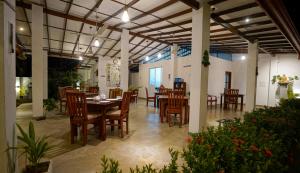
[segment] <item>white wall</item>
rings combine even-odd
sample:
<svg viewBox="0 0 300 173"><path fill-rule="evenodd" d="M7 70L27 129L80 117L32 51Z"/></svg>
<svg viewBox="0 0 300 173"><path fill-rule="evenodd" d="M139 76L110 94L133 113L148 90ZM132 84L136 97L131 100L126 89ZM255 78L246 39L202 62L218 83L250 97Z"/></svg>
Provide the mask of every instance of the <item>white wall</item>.
<svg viewBox="0 0 300 173"><path fill-rule="evenodd" d="M224 79L225 71L231 71L232 66L232 62L211 56L210 55L210 60L211 64L209 67L209 76L208 93L219 97L221 92L224 90ZM163 67L163 72L162 83L165 87L172 88L173 86L173 80L168 78L169 74L172 74L171 64L171 60L165 60L154 63L146 64L141 64L139 67L139 80L138 85L142 87L139 92L140 97L145 97L145 87L149 87L149 69L156 67ZM191 55L186 57L181 57L177 58L177 77L183 78L186 83L187 81L187 93L189 90L190 85L191 77L190 79L191 73ZM150 94L153 95L154 89L150 87Z"/></svg>
<svg viewBox="0 0 300 173"><path fill-rule="evenodd" d="M296 75L300 77L300 62L296 54L278 54L273 57L267 54L259 54L258 63L257 89L256 100L257 105L266 105L275 106L275 93L277 86L271 84L272 76L279 74L285 74L289 76L293 76ZM246 94L246 62L240 58L245 55L247 59L247 54L233 54L233 61L227 61L216 57L210 56L209 76L208 93L214 95L218 96L218 102L220 99L220 94L224 89L224 81L225 71L229 71L232 72L232 88L238 89L241 94ZM171 64L170 59L150 64L141 64L139 67L139 73L138 81L132 83L142 87L140 90L140 97L145 97L145 87L149 87L149 68L162 67L163 71L162 84L172 89L173 82L170 78L169 80L167 75L172 73ZM189 91L191 71L191 57L188 56L183 58L177 58L177 76L183 78L187 83L187 91ZM300 93L300 81L295 81L294 87L294 91ZM150 89L150 93L154 93L154 89ZM247 96L245 95L244 104Z"/></svg>

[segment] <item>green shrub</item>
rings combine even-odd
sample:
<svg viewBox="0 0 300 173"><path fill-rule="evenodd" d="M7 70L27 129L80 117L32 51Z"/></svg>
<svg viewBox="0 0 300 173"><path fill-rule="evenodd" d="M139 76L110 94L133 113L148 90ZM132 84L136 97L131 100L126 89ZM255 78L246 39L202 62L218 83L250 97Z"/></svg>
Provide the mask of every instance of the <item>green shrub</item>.
<svg viewBox="0 0 300 173"><path fill-rule="evenodd" d="M191 137L186 140L189 142L187 148L184 148L182 154L177 151L170 150L171 158L171 163L160 170L152 168L151 164L144 166L141 168L130 169L131 173L178 173L176 172L190 173L271 173L300 172L300 148L299 144L300 134L300 99L290 99L288 100L282 100L280 106L276 107L259 109L244 115L244 121L237 119L227 121L221 126L215 128L211 127L206 130L196 134L191 134ZM112 160L108 161L102 159L104 169L103 173L122 172L119 168L118 162ZM176 162L180 154L185 163L179 167Z"/></svg>

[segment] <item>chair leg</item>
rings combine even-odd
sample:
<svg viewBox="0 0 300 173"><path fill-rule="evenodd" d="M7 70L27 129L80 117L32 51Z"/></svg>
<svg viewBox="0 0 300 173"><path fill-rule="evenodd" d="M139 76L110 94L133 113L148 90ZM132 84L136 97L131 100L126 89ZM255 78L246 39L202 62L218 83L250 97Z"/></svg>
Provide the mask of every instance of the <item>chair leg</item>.
<svg viewBox="0 0 300 173"><path fill-rule="evenodd" d="M87 124L85 123L82 124L83 140L83 145L86 145L87 143Z"/></svg>
<svg viewBox="0 0 300 173"><path fill-rule="evenodd" d="M180 115L180 119L179 126L181 129L182 125L182 118L183 120L182 114L178 114Z"/></svg>
<svg viewBox="0 0 300 173"><path fill-rule="evenodd" d="M110 120L111 130L112 131L114 131L114 120Z"/></svg>
<svg viewBox="0 0 300 173"><path fill-rule="evenodd" d="M126 134L130 133L129 132L129 118L127 116L126 121Z"/></svg>
<svg viewBox="0 0 300 173"><path fill-rule="evenodd" d="M124 136L123 129L123 121L121 121L121 123L119 125L121 129L120 128L121 138L125 137Z"/></svg>
<svg viewBox="0 0 300 173"><path fill-rule="evenodd" d="M148 98L147 100L147 107L148 105Z"/></svg>
<svg viewBox="0 0 300 173"><path fill-rule="evenodd" d="M77 136L75 131L78 129L74 128L77 126L71 124L71 130L70 134L71 138L71 144L74 144L74 136Z"/></svg>
<svg viewBox="0 0 300 173"><path fill-rule="evenodd" d="M60 101L60 112L62 112L62 101Z"/></svg>

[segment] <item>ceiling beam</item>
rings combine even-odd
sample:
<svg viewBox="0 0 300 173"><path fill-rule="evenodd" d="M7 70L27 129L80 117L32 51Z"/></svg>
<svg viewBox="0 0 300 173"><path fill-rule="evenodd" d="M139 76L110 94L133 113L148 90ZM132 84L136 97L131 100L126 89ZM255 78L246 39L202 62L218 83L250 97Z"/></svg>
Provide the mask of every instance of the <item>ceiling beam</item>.
<svg viewBox="0 0 300 173"><path fill-rule="evenodd" d="M68 19L64 18L64 24L63 35L62 39L63 37L62 41L63 40L61 47L61 51L62 49L61 53L63 53L63 49L64 45L65 35L67 24L67 20ZM71 0L69 4L68 6L67 4L66 14L68 15L72 4L73 2L73 0Z"/></svg>
<svg viewBox="0 0 300 173"><path fill-rule="evenodd" d="M158 53L159 52L160 52L166 48L169 47L168 45L162 48L150 55L148 56L150 57ZM153 59L150 59L147 61L146 62L153 60L155 58L151 58Z"/></svg>
<svg viewBox="0 0 300 173"><path fill-rule="evenodd" d="M287 10L285 6L281 0L267 0L269 1L263 0L255 0L270 17L275 24L276 24L283 34L291 43L296 50L298 54L298 58L300 59L300 37L298 32L292 20L289 15Z"/></svg>
<svg viewBox="0 0 300 173"><path fill-rule="evenodd" d="M26 20L29 31L30 35L32 33L30 23L29 25L28 15L27 15L25 7L22 7L23 12L25 17L25 21ZM23 3L23 0L20 1Z"/></svg>
<svg viewBox="0 0 300 173"><path fill-rule="evenodd" d="M141 52L155 42L153 41L152 41L149 43L144 47L129 57L129 59L133 59L131 58L133 57Z"/></svg>
<svg viewBox="0 0 300 173"><path fill-rule="evenodd" d="M267 15L263 12L259 12L261 13L257 13L249 15L239 17L226 20L225 19L226 23L230 23L242 21L246 19L246 18L250 18L252 19L266 16ZM217 23L212 23L211 26L216 26L220 24ZM213 14L216 16L218 16L214 14L215 13L211 13Z"/></svg>
<svg viewBox="0 0 300 173"><path fill-rule="evenodd" d="M160 19L145 23L138 26L132 27L129 29L132 30L144 27L158 23L174 18L176 18L176 17L184 15L192 12L192 9L186 9L188 10L184 10L174 14L164 17Z"/></svg>
<svg viewBox="0 0 300 173"><path fill-rule="evenodd" d="M212 0L207 3L210 5L215 5L226 1L228 0Z"/></svg>
<svg viewBox="0 0 300 173"><path fill-rule="evenodd" d="M48 40L47 38L48 44L48 52L49 52L51 48L50 41L50 37L48 23L48 14L46 14L46 25L47 25L46 29ZM44 0L44 2L46 10L48 9L47 4L47 0Z"/></svg>
<svg viewBox="0 0 300 173"><path fill-rule="evenodd" d="M200 5L198 1L194 0L180 0L181 2L196 10L198 10L200 7Z"/></svg>
<svg viewBox="0 0 300 173"><path fill-rule="evenodd" d="M225 28L226 28L232 33L242 38L251 42L255 41L254 40L248 36L244 34L231 25L232 24L227 23L228 19L227 21L224 20L220 17L213 13L212 12L211 17L216 23L217 23Z"/></svg>
<svg viewBox="0 0 300 173"><path fill-rule="evenodd" d="M268 20L266 20L264 21L255 22L251 23L245 24L234 26L236 29L247 28L255 26L260 26L265 25L272 24L272 21ZM210 33L221 32L229 30L225 28L222 28L218 29L210 30Z"/></svg>
<svg viewBox="0 0 300 173"><path fill-rule="evenodd" d="M180 22L168 25L163 26L150 29L141 31L138 33L144 33L156 31L164 29L172 28L173 27L178 27L175 25L183 25L192 23L192 21L193 20L190 19Z"/></svg>
<svg viewBox="0 0 300 173"><path fill-rule="evenodd" d="M58 11L56 11L48 9L48 11L47 9L48 14L55 16L64 18L65 16L68 19L85 23L91 25L96 26L96 24L97 22L87 19L84 20L83 18L72 15L65 15L65 14ZM130 31L129 34L134 36L144 38L161 43L167 44L169 45L170 43L160 40L153 38L137 33ZM16 4L17 6L26 8L27 9L31 9L31 4L25 3L23 3L19 1L17 1ZM108 29L119 32L122 32L122 29L113 27L112 26L108 26Z"/></svg>
<svg viewBox="0 0 300 173"><path fill-rule="evenodd" d="M141 62L143 59L140 60L137 59L139 59L144 56L146 55L157 48L163 44L158 44L158 45L152 48L143 54L138 57L134 59L133 58L133 63L134 61L138 60L139 61L136 62Z"/></svg>
<svg viewBox="0 0 300 173"><path fill-rule="evenodd" d="M129 50L129 54L130 53L140 45L147 39L142 39L141 41L132 48Z"/></svg>
<svg viewBox="0 0 300 173"><path fill-rule="evenodd" d="M258 6L258 4L254 2L255 3L250 3L236 7L225 10L215 13L215 14L219 16L231 13L237 12L248 9L253 8Z"/></svg>

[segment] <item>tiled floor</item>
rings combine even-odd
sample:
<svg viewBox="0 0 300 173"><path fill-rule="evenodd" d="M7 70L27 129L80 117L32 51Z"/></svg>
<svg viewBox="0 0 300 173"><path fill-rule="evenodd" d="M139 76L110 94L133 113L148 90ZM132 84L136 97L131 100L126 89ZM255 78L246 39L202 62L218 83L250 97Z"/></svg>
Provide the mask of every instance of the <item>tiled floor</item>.
<svg viewBox="0 0 300 173"><path fill-rule="evenodd" d="M161 124L159 120L158 110L153 108L152 106L146 107L144 100L139 100L139 104L132 104L130 111L130 133L122 139L118 137L117 132L114 134L108 134L107 140L103 142L97 139L94 130L90 129L89 134L88 145L82 147L79 143L70 145L69 122L68 117L54 113L50 114L46 120L40 121L33 121L38 135L49 135L49 143L57 145L47 156L53 160L53 171L56 173L91 173L100 172L101 168L100 158L104 155L111 158L118 160L121 168L125 168L123 172L129 172L129 167L133 167L149 163L153 163L154 167L161 167L169 162L170 157L168 153L168 148L172 148L180 150L186 145L185 138L187 137L188 129L188 124L180 128L177 126L169 127L167 123ZM219 125L215 120L222 118L240 117L242 112L220 111L220 109L210 108L208 110L208 125ZM17 117L17 122L26 128L30 119L22 117ZM23 109L27 111L26 106L18 109L19 114L22 114Z"/></svg>

